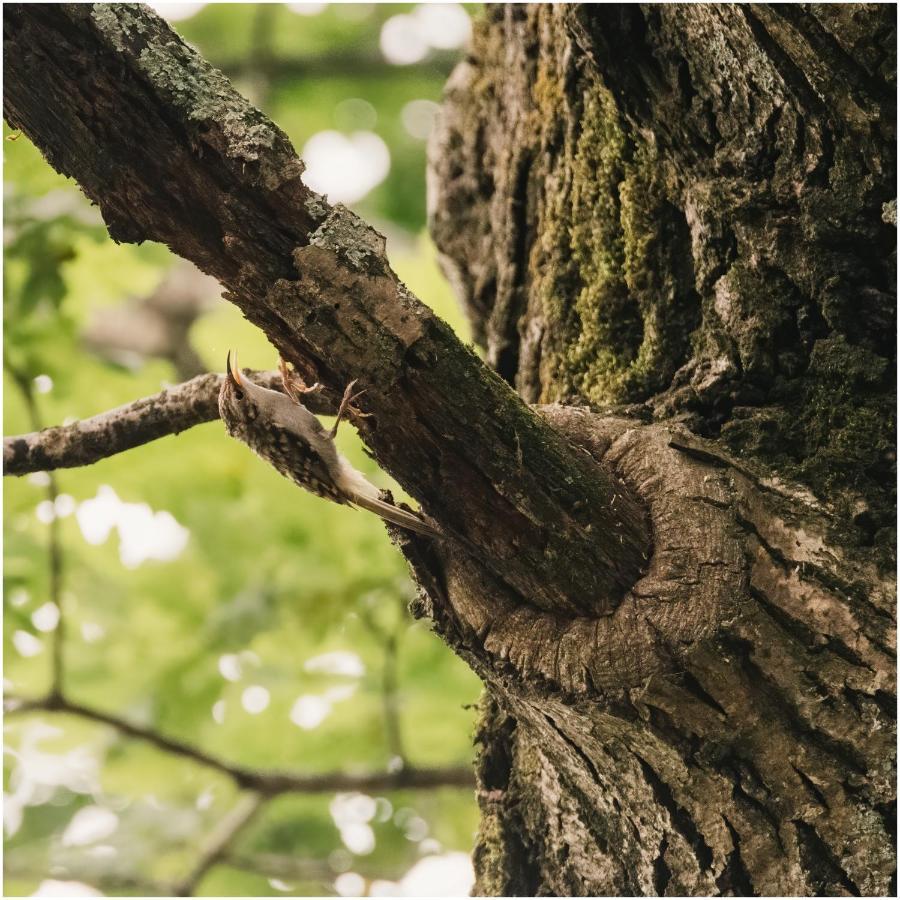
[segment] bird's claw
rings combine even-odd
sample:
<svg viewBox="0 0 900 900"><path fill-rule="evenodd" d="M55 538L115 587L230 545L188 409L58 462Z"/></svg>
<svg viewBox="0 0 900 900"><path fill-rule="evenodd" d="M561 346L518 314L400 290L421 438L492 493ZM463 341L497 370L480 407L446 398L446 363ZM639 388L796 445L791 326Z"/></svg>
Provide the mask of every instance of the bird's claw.
<svg viewBox="0 0 900 900"><path fill-rule="evenodd" d="M354 378L346 387L341 401L339 407L334 425L331 431L332 438L337 434L338 427L344 416L348 413L354 417L366 418L372 415L364 412L353 405L355 401L366 393L366 389L353 393L353 389L357 382Z"/></svg>
<svg viewBox="0 0 900 900"><path fill-rule="evenodd" d="M289 397L297 403L302 403L301 397L308 394L317 393L322 390L322 386L319 382L315 382L312 386L307 386L302 377L295 371L290 370L286 361L283 357L279 359L279 370L282 377L282 381L285 392Z"/></svg>

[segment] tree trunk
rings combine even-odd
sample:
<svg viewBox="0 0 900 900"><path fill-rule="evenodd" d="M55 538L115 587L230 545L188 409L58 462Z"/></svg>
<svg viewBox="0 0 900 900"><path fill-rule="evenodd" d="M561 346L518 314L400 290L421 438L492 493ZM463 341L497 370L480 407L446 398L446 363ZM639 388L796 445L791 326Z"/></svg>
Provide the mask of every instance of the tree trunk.
<svg viewBox="0 0 900 900"><path fill-rule="evenodd" d="M143 6L13 5L5 8L5 113L98 203L116 240L160 240L222 281L234 301L292 363L314 369L332 399L354 377L367 388L362 437L441 529L443 539L399 538L422 589L415 607L486 682L488 692L478 737L482 825L476 856L480 892L515 894L886 893L894 873L895 615L892 564L893 365L890 201L893 189L893 20L884 7L489 7L471 58L451 78L446 115L434 149L434 232L494 367L540 414L529 408L395 278L377 233L307 189L288 139ZM46 444L47 434L9 446L22 462Z"/></svg>
<svg viewBox="0 0 900 900"><path fill-rule="evenodd" d="M895 486L895 8L883 6L599 6L488 7L469 58L450 77L442 124L430 151L432 232L490 363L531 403L567 404L544 408L551 422L613 467L650 510L655 545L650 567L611 617L557 621L512 606L483 644L496 658L480 670L488 685L478 738L482 825L476 853L477 892L488 894L882 894L895 892L895 598L893 585Z"/></svg>

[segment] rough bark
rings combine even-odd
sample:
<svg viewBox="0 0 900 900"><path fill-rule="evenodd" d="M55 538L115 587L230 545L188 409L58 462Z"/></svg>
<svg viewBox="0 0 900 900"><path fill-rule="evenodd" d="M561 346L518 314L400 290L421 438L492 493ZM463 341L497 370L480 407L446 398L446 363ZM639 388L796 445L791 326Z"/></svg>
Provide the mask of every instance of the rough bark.
<svg viewBox="0 0 900 900"><path fill-rule="evenodd" d="M492 363L529 401L641 405L641 412L660 420L684 422L701 435L720 436L732 449L768 460L786 474L825 491L862 525L870 540L893 521L895 333L895 32L892 6L626 5L560 7L490 6L471 57L450 79L443 128L432 149L432 229Z"/></svg>
<svg viewBox="0 0 900 900"><path fill-rule="evenodd" d="M649 543L643 516L629 492L588 461L533 413L396 278L384 255L384 239L342 206L333 208L301 182L303 166L285 135L234 91L226 80L145 7L115 4L74 6L9 5L4 12L5 117L34 141L58 170L75 177L89 198L97 203L112 236L119 241L159 240L219 280L246 317L263 329L284 357L338 393L353 378L366 388L363 436L379 460L451 537L470 549L492 573L544 608L573 611L612 610L645 563Z"/></svg>
<svg viewBox="0 0 900 900"><path fill-rule="evenodd" d="M612 617L551 623L512 607L504 623L505 673L491 677L479 736L482 827L476 858L480 892L495 894L881 894L894 890L895 778L894 421L895 71L893 6L605 6L489 7L470 55L448 82L442 123L430 148L432 229L448 271L491 363L527 400L588 405L629 419L598 418L560 406L544 409L554 424L612 464L650 510L655 545L650 567ZM476 596L453 608L475 624L484 611ZM597 681L599 655L612 681Z"/></svg>
<svg viewBox="0 0 900 900"><path fill-rule="evenodd" d="M402 543L422 590L415 607L488 684L477 765L484 820L476 857L481 892L513 894L885 893L894 871L894 590L884 565L891 539L881 530L891 501L879 479L894 437L885 423L893 355L882 334L893 289L879 254L888 252L881 207L893 188L892 114L883 86L893 23L877 10L775 12L762 7L490 8L472 57L454 76L435 163L435 230L494 365L529 400L566 400L531 412L395 280L376 235L342 209L331 210L298 180L302 169L285 138L152 16L132 6L6 8L6 114L97 202L117 240L161 239L227 285L230 296L286 356L336 390L359 376L369 391L364 439L452 539ZM837 407L848 417L840 439L826 430ZM879 321L861 322L847 312L855 301ZM740 423L771 442L741 438Z"/></svg>

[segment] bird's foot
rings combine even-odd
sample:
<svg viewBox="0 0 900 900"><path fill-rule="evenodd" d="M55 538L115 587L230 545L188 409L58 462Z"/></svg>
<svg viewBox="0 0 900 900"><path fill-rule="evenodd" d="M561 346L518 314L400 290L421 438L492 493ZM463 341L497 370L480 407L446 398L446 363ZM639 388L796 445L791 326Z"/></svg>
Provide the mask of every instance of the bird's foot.
<svg viewBox="0 0 900 900"><path fill-rule="evenodd" d="M334 425L330 432L332 439L336 434L340 423L347 413L355 417L367 418L372 414L362 411L353 405L355 401L366 393L364 389L353 394L353 389L357 382L355 378L346 387L339 407Z"/></svg>
<svg viewBox="0 0 900 900"><path fill-rule="evenodd" d="M302 397L307 394L316 393L322 390L322 386L319 382L315 382L312 386L307 386L302 377L295 371L290 370L287 363L283 358L279 358L279 370L281 374L283 386L286 394L298 404L302 404Z"/></svg>

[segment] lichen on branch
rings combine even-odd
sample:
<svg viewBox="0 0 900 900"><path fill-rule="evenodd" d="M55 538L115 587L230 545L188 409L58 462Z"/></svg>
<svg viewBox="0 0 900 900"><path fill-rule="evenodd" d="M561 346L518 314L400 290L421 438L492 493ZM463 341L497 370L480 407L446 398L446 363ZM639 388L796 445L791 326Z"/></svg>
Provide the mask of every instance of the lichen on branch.
<svg viewBox="0 0 900 900"><path fill-rule="evenodd" d="M589 614L612 610L641 571L650 545L640 504L607 471L573 452L568 442L539 418L393 274L379 238L349 211L334 210L302 183L300 164L287 138L232 90L219 75L147 8L113 4L98 10L89 6L19 6L8 9L3 23L7 57L4 106L9 123L21 128L61 171L74 176L99 206L116 240L159 240L222 282L228 298L265 332L282 356L338 394L354 378L365 388L368 418L359 430L379 461L443 528L524 598L548 610Z"/></svg>

